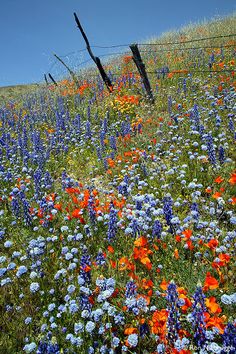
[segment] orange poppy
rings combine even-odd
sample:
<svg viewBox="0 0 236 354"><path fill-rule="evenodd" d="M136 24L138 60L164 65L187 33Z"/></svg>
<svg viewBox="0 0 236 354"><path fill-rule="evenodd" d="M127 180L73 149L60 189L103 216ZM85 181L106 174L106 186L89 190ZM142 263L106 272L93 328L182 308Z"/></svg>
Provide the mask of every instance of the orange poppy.
<svg viewBox="0 0 236 354"><path fill-rule="evenodd" d="M233 174L232 172L230 179L227 181L232 185L236 184L236 172L234 172Z"/></svg>
<svg viewBox="0 0 236 354"><path fill-rule="evenodd" d="M168 282L164 279L163 279L160 285L160 288L163 290L167 290L167 289L169 282Z"/></svg>
<svg viewBox="0 0 236 354"><path fill-rule="evenodd" d="M81 214L82 214L80 209L74 209L72 213L72 217L76 218L80 218Z"/></svg>
<svg viewBox="0 0 236 354"><path fill-rule="evenodd" d="M207 247L208 247L212 250L213 250L217 247L219 243L218 240L214 239L212 239L207 243Z"/></svg>
<svg viewBox="0 0 236 354"><path fill-rule="evenodd" d="M210 317L209 313L205 313L204 316L205 314L206 327L215 327L219 329L220 334L223 334L225 327L225 326L224 322L226 321L226 317L225 316L219 317L216 316Z"/></svg>
<svg viewBox="0 0 236 354"><path fill-rule="evenodd" d="M221 197L221 193L219 192L215 192L212 196L212 198L217 199L220 197Z"/></svg>
<svg viewBox="0 0 236 354"><path fill-rule="evenodd" d="M177 248L174 250L174 255L175 259L179 259L179 252Z"/></svg>
<svg viewBox="0 0 236 354"><path fill-rule="evenodd" d="M185 237L188 241L192 235L192 230L188 229L184 230L182 233Z"/></svg>
<svg viewBox="0 0 236 354"><path fill-rule="evenodd" d="M206 193L210 194L212 191L211 187L207 187L205 190Z"/></svg>
<svg viewBox="0 0 236 354"><path fill-rule="evenodd" d="M137 328L133 327L129 327L125 329L124 332L125 335L130 335L131 334L138 333L138 332Z"/></svg>
<svg viewBox="0 0 236 354"><path fill-rule="evenodd" d="M142 247L146 245L147 243L147 238L146 238L143 236L139 237L139 238L135 240L134 245L138 247Z"/></svg>
<svg viewBox="0 0 236 354"><path fill-rule="evenodd" d="M166 332L166 324L168 315L168 311L165 309L161 309L163 310L156 310L153 314L151 321L149 321L149 323L151 327L151 332L154 334L160 335L160 338L163 339L165 338Z"/></svg>
<svg viewBox="0 0 236 354"><path fill-rule="evenodd" d="M217 305L216 298L212 296L213 297L207 298L205 302L208 309L209 309L211 313L216 314L217 312L217 314L222 312L222 310L218 304Z"/></svg>
<svg viewBox="0 0 236 354"><path fill-rule="evenodd" d="M224 180L225 179L220 176L219 176L213 181L219 184L223 182Z"/></svg>
<svg viewBox="0 0 236 354"><path fill-rule="evenodd" d="M219 287L219 283L218 282L215 278L211 276L210 272L207 272L205 281L204 285L203 290L206 291L210 289L211 290L215 289Z"/></svg>
<svg viewBox="0 0 236 354"><path fill-rule="evenodd" d="M107 248L108 252L112 253L113 254L114 253L114 249L110 244Z"/></svg>
<svg viewBox="0 0 236 354"><path fill-rule="evenodd" d="M118 266L120 271L122 271L128 269L130 263L127 257L122 257L118 262Z"/></svg>

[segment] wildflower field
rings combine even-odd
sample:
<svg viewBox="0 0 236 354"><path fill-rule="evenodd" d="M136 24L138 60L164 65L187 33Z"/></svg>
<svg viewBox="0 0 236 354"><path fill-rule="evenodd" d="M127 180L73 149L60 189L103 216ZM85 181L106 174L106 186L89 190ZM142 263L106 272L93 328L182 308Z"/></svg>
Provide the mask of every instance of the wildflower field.
<svg viewBox="0 0 236 354"><path fill-rule="evenodd" d="M236 275L235 271L236 221L236 151L236 80L235 76L236 36L236 16L186 28L176 33L168 33L156 41L160 45L142 46L141 52L155 97L153 106L146 98L143 85L131 55L122 55L105 66L114 87L110 94L96 71L88 70L78 77L79 87L69 79L58 82L58 86L43 87L21 99L6 102L0 109L0 312L0 353L90 353L151 353L184 354L199 353L236 354ZM190 41L202 38L210 38L203 41Z"/></svg>

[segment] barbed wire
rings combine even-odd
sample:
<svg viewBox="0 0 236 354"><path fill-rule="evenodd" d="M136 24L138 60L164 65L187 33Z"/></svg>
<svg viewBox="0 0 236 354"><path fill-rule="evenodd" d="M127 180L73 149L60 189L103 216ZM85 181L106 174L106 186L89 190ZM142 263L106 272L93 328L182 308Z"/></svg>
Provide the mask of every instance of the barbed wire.
<svg viewBox="0 0 236 354"><path fill-rule="evenodd" d="M149 50L144 50L140 49L140 52L145 53L154 53L163 52L187 50L209 49L214 49L231 48L236 46L232 44L231 45L211 46L198 47L178 48L169 49ZM131 54L131 53L127 51L125 52L113 52L100 55L99 57L107 57L115 55L126 55ZM93 60L90 58L76 65L76 68L85 64ZM48 70L49 73L52 69L58 62L56 59L52 64ZM68 57L69 53L67 55L61 56L60 54L60 57Z"/></svg>
<svg viewBox="0 0 236 354"><path fill-rule="evenodd" d="M200 41L208 40L212 39L225 38L232 37L236 36L236 33L233 34L223 35L207 37L197 38L190 40L179 41L173 42L165 42L147 43L135 43L138 45L149 46L168 45L172 45L190 43ZM91 45L91 47L95 48L99 48L104 49L121 47L130 46L130 44L120 44L118 45L105 46L95 45Z"/></svg>
<svg viewBox="0 0 236 354"><path fill-rule="evenodd" d="M137 45L144 46L152 46L165 45L178 44L182 44L211 39L222 38L232 37L236 36L236 34L229 34L227 35L223 35L217 36L207 37L196 39L186 41L172 42L168 42L164 43L160 42L152 43L137 43ZM117 45L105 46L96 45L92 45L89 47L96 48L105 49L123 47L128 47L132 44L121 44ZM68 56L87 51L87 48L83 48L75 51L64 54L59 55L59 57L64 58ZM206 49L215 48L219 48L222 46L209 46L205 47L200 47L186 48L182 48L188 50L189 49L199 49L203 48ZM224 47L229 47L235 45L226 45ZM175 49L181 50L183 49L181 48L177 48ZM123 53L119 53L117 54L121 54Z"/></svg>
<svg viewBox="0 0 236 354"><path fill-rule="evenodd" d="M231 44L231 45L212 46L206 46L196 47L178 48L165 49L151 50L144 50L140 49L140 52L146 53L155 52L155 53L160 52L180 51L190 50L205 49L213 49L230 48L235 47L236 49L236 43L235 45Z"/></svg>
<svg viewBox="0 0 236 354"><path fill-rule="evenodd" d="M183 75L199 73L198 74L204 73L213 74L229 73L233 73L236 71L231 69L217 70L200 70L192 69L194 70L184 69L183 70L177 69L172 69L167 72L162 72L157 70L155 71L147 71L147 74L155 74L156 76L165 74L165 78L168 74L174 74L174 75L178 74ZM127 73L115 72L111 72L110 75L113 76L130 75L130 74L134 75L138 75L140 76L138 71L136 72L130 72L130 71ZM86 77L91 78L100 78L100 75L98 74L85 74Z"/></svg>
<svg viewBox="0 0 236 354"><path fill-rule="evenodd" d="M235 47L235 44L224 44L226 45L221 44L220 46L209 45L209 46L188 47L172 48L165 48L167 49L159 48L154 50L152 49L148 50L144 49L140 49L140 52L145 53L160 53L174 51L202 50L205 49L217 49L230 48ZM232 37L236 36L234 32L233 34L229 34L207 37L197 38L189 40L172 42L167 42L161 43L163 42L149 43L136 43L140 46L151 46L153 47L170 45L175 44L182 44L189 43L207 40L215 39ZM110 57L120 55L131 55L130 51L123 51L119 52L113 52L99 55L99 57ZM129 46L129 44L120 44L122 45L102 46L94 45L90 47L97 48L104 48L102 49L111 48L115 48ZM62 55L59 56L62 58L69 57L69 56L77 53L81 53L88 50L84 48L79 50ZM219 71L207 70L191 70L191 73L203 73L210 72L208 73L220 72L224 72L223 70ZM74 66L75 71L80 67L88 63L93 59L90 58ZM48 74L54 67L58 62L56 59L51 65L48 71ZM146 72L149 74L153 74L158 72ZM86 72L86 76L90 76L90 74ZM117 73L112 73L113 75L117 75ZM178 73L176 69L171 71L175 71ZM98 75L92 75L93 77ZM230 70L226 70L227 72Z"/></svg>

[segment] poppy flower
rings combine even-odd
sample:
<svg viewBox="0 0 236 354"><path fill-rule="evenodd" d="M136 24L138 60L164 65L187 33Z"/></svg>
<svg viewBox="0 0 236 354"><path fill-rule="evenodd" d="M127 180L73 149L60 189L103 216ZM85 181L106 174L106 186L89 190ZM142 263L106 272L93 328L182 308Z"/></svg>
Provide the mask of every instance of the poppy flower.
<svg viewBox="0 0 236 354"><path fill-rule="evenodd" d="M177 248L174 250L174 255L175 259L179 259L179 252Z"/></svg>
<svg viewBox="0 0 236 354"><path fill-rule="evenodd" d="M167 290L167 289L169 282L168 282L164 279L163 279L160 285L160 288L163 290Z"/></svg>
<svg viewBox="0 0 236 354"><path fill-rule="evenodd" d="M114 249L110 244L107 248L108 252L112 253L113 254L114 253Z"/></svg>
<svg viewBox="0 0 236 354"><path fill-rule="evenodd" d="M234 173L232 173L230 179L227 181L232 185L236 184L236 172Z"/></svg>
<svg viewBox="0 0 236 354"><path fill-rule="evenodd" d="M80 209L74 209L72 213L72 217L76 218L80 218L81 214L82 214Z"/></svg>
<svg viewBox="0 0 236 354"><path fill-rule="evenodd" d="M207 247L208 247L212 250L213 250L217 247L219 243L217 239L212 239L207 243Z"/></svg>
<svg viewBox="0 0 236 354"><path fill-rule="evenodd" d="M206 193L210 194L212 191L211 187L207 187L205 190Z"/></svg>
<svg viewBox="0 0 236 354"><path fill-rule="evenodd" d="M212 276L211 276L210 272L207 272L205 281L203 289L204 291L216 289L219 287L219 283L218 283L217 279L216 279Z"/></svg>
<svg viewBox="0 0 236 354"><path fill-rule="evenodd" d="M219 184L223 182L225 180L220 176L218 176L214 181L214 182Z"/></svg>
<svg viewBox="0 0 236 354"><path fill-rule="evenodd" d="M220 197L221 197L221 193L219 192L215 192L212 196L212 198L217 199Z"/></svg>
<svg viewBox="0 0 236 354"><path fill-rule="evenodd" d="M181 236L180 235L176 235L175 238L176 242L181 242Z"/></svg>
<svg viewBox="0 0 236 354"><path fill-rule="evenodd" d="M210 311L210 312L214 314L219 313L223 312L222 311L222 310L218 304L217 305L216 298L212 296L213 297L207 298L205 302L207 307Z"/></svg>
<svg viewBox="0 0 236 354"><path fill-rule="evenodd" d="M116 261L110 260L111 267L114 269L116 269Z"/></svg>
<svg viewBox="0 0 236 354"><path fill-rule="evenodd" d="M182 233L185 237L188 241L192 235L192 230L188 229L184 230Z"/></svg>
<svg viewBox="0 0 236 354"><path fill-rule="evenodd" d="M233 205L235 205L236 203L236 197L234 196L230 199L233 201L229 202Z"/></svg>
<svg viewBox="0 0 236 354"><path fill-rule="evenodd" d="M165 339L166 333L166 324L168 316L168 311L165 309L161 309L163 310L156 310L153 314L151 321L149 323L151 328L151 332L160 336L160 339Z"/></svg>
<svg viewBox="0 0 236 354"><path fill-rule="evenodd" d="M220 317L216 316L210 317L211 316L207 313L204 313L205 317L206 327L207 328L211 327L209 328L217 327L215 328L219 329L219 333L222 334L224 333L225 326L224 322L226 321L226 317L224 316Z"/></svg>
<svg viewBox="0 0 236 354"><path fill-rule="evenodd" d="M134 245L138 247L142 247L146 245L147 243L147 238L144 237L143 236L139 237L136 241L135 239Z"/></svg>
<svg viewBox="0 0 236 354"><path fill-rule="evenodd" d="M125 329L124 332L125 335L129 335L134 333L138 333L138 332L137 328L133 327L129 327Z"/></svg>

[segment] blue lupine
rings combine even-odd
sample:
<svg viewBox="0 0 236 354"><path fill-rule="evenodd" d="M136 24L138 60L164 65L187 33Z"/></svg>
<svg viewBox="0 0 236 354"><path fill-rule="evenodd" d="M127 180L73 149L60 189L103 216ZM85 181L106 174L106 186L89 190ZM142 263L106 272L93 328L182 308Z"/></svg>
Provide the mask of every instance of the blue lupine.
<svg viewBox="0 0 236 354"><path fill-rule="evenodd" d="M201 124L199 127L199 131L201 139L203 139L203 136L205 129L204 125Z"/></svg>
<svg viewBox="0 0 236 354"><path fill-rule="evenodd" d="M20 206L19 201L17 197L13 197L11 202L12 212L14 216L18 218L20 215Z"/></svg>
<svg viewBox="0 0 236 354"><path fill-rule="evenodd" d="M220 116L218 115L216 115L216 127L219 128L221 124L222 121Z"/></svg>
<svg viewBox="0 0 236 354"><path fill-rule="evenodd" d="M108 170L108 165L107 158L104 158L103 161L103 163L105 170Z"/></svg>
<svg viewBox="0 0 236 354"><path fill-rule="evenodd" d="M232 117L230 116L228 125L229 129L233 134L235 130L234 127L234 123Z"/></svg>
<svg viewBox="0 0 236 354"><path fill-rule="evenodd" d="M36 194L39 195L39 194L41 190L41 184L42 176L42 172L39 168L35 171L34 176L34 181Z"/></svg>
<svg viewBox="0 0 236 354"><path fill-rule="evenodd" d="M152 230L152 234L153 238L158 238L158 240L161 236L162 229L162 225L160 221L159 220L155 220L153 226Z"/></svg>
<svg viewBox="0 0 236 354"><path fill-rule="evenodd" d="M106 134L108 131L108 126L109 112L106 112L106 116L103 121L103 129Z"/></svg>
<svg viewBox="0 0 236 354"><path fill-rule="evenodd" d="M28 201L24 198L22 201L23 211L23 215L26 225L31 225L32 223L32 217L30 213L30 207Z"/></svg>
<svg viewBox="0 0 236 354"><path fill-rule="evenodd" d="M115 152L117 150L116 141L116 140L115 136L111 136L110 139L110 146Z"/></svg>
<svg viewBox="0 0 236 354"><path fill-rule="evenodd" d="M91 139L92 135L91 129L91 125L90 121L87 121L86 124L86 133L85 134L87 139Z"/></svg>
<svg viewBox="0 0 236 354"><path fill-rule="evenodd" d="M138 133L141 134L142 130L142 124L140 122L138 125Z"/></svg>
<svg viewBox="0 0 236 354"><path fill-rule="evenodd" d="M52 177L51 176L49 171L46 171L44 175L44 182L45 186L47 189L51 188L53 181Z"/></svg>
<svg viewBox="0 0 236 354"><path fill-rule="evenodd" d="M207 144L208 156L209 160L211 163L211 164L215 166L216 164L216 160L215 149L214 147L212 135L209 133L208 132L207 139Z"/></svg>
<svg viewBox="0 0 236 354"><path fill-rule="evenodd" d="M225 151L222 145L219 147L218 157L220 162L220 164L223 164L225 161Z"/></svg>
<svg viewBox="0 0 236 354"><path fill-rule="evenodd" d="M90 257L87 251L87 249L88 248L84 247L83 252L81 257L80 266L80 277L84 279L85 284L90 284L91 280L91 262Z"/></svg>
<svg viewBox="0 0 236 354"><path fill-rule="evenodd" d="M232 354L236 353L236 327L230 321L225 328L224 332L222 335L223 343L222 350L220 354Z"/></svg>
<svg viewBox="0 0 236 354"><path fill-rule="evenodd" d="M99 250L99 251L96 257L96 264L100 266L102 266L106 264L106 260L104 256L104 252L103 254L102 250Z"/></svg>
<svg viewBox="0 0 236 354"><path fill-rule="evenodd" d="M135 297L137 294L137 286L133 281L129 281L128 283L127 281L125 292L125 297L127 298L131 297Z"/></svg>
<svg viewBox="0 0 236 354"><path fill-rule="evenodd" d="M168 112L171 117L172 114L172 97L170 96L168 96Z"/></svg>
<svg viewBox="0 0 236 354"><path fill-rule="evenodd" d="M172 204L172 198L170 197L164 197L163 201L164 205L163 206L163 212L168 226L170 226L170 231L173 232L171 221L171 220L174 216L173 217Z"/></svg>
<svg viewBox="0 0 236 354"><path fill-rule="evenodd" d="M178 301L179 301L176 284L172 282L168 285L166 298L168 303L167 306L168 313L167 326L168 332L167 337L170 344L173 345L175 341L179 338L179 334L178 334L181 327L179 317L180 319L179 306Z"/></svg>
<svg viewBox="0 0 236 354"><path fill-rule="evenodd" d="M192 325L194 329L194 340L197 346L203 349L206 343L206 326L204 318L204 312L206 312L205 299L205 297L202 290L202 287L198 286L193 296L194 302L192 306L192 319L193 317Z"/></svg>
<svg viewBox="0 0 236 354"><path fill-rule="evenodd" d="M193 112L194 124L197 131L199 131L200 125L200 118L199 113L198 106L195 104L193 108Z"/></svg>
<svg viewBox="0 0 236 354"><path fill-rule="evenodd" d="M146 322L142 324L139 326L139 328L140 336L143 337L146 335L149 335L150 331L148 324Z"/></svg>
<svg viewBox="0 0 236 354"><path fill-rule="evenodd" d="M199 220L199 207L197 203L195 202L193 202L191 206L191 213L194 220L197 221Z"/></svg>
<svg viewBox="0 0 236 354"><path fill-rule="evenodd" d="M104 142L106 135L105 131L103 130L101 130L100 133L100 143L102 152L104 152L105 148L105 143Z"/></svg>
<svg viewBox="0 0 236 354"><path fill-rule="evenodd" d="M136 219L133 219L130 225L130 226L132 229L132 233L135 238L137 236L140 235L140 227Z"/></svg>
<svg viewBox="0 0 236 354"><path fill-rule="evenodd" d="M92 225L95 225L96 219L96 213L95 209L94 198L92 194L90 192L90 196L88 200L88 206L90 221Z"/></svg>
<svg viewBox="0 0 236 354"><path fill-rule="evenodd" d="M90 104L89 106L88 104L87 111L88 120L90 120L91 114Z"/></svg>
<svg viewBox="0 0 236 354"><path fill-rule="evenodd" d="M185 77L183 80L183 91L186 96L187 90L187 82Z"/></svg>
<svg viewBox="0 0 236 354"><path fill-rule="evenodd" d="M100 147L96 147L96 151L98 160L102 161L100 160L102 160L102 156L101 149Z"/></svg>
<svg viewBox="0 0 236 354"><path fill-rule="evenodd" d="M107 238L109 242L112 242L114 240L117 232L117 212L114 207L113 203L110 204L109 217L108 225Z"/></svg>

